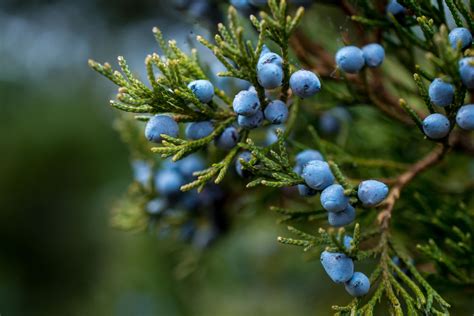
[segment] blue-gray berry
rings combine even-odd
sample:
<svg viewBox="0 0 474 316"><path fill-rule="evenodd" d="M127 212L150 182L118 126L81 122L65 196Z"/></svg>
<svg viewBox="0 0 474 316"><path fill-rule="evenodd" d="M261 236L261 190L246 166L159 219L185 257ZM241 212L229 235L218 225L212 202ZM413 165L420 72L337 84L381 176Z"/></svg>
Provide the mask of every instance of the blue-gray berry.
<svg viewBox="0 0 474 316"><path fill-rule="evenodd" d="M166 209L168 205L167 200L159 197L151 200L148 202L145 208L147 212L151 215L156 215L161 213L166 210Z"/></svg>
<svg viewBox="0 0 474 316"><path fill-rule="evenodd" d="M474 89L474 57L465 57L459 61L459 70L462 81L465 86L469 89Z"/></svg>
<svg viewBox="0 0 474 316"><path fill-rule="evenodd" d="M195 154L192 154L176 162L179 171L184 177L188 178L192 177L194 172L199 171L205 168L205 163L203 159L199 156Z"/></svg>
<svg viewBox="0 0 474 316"><path fill-rule="evenodd" d="M374 43L364 46L362 49L364 59L367 66L373 68L378 67L383 63L385 56L385 50L380 44Z"/></svg>
<svg viewBox="0 0 474 316"><path fill-rule="evenodd" d="M350 280L354 273L354 267L353 260L349 257L342 253L333 253L326 251L321 252L320 260L324 269L333 282L338 283L344 283Z"/></svg>
<svg viewBox="0 0 474 316"><path fill-rule="evenodd" d="M456 116L456 122L460 128L467 130L474 130L474 104L463 105L459 110Z"/></svg>
<svg viewBox="0 0 474 316"><path fill-rule="evenodd" d="M247 162L248 162L251 160L252 156L250 152L246 151L244 151L238 156L236 160L235 167L236 171L239 176L243 177L247 176L247 174L243 168L241 161L240 161L241 159Z"/></svg>
<svg viewBox="0 0 474 316"><path fill-rule="evenodd" d="M458 27L450 31L449 36L449 41L452 48L457 49L459 44L460 45L460 49L465 49L471 46L472 44L472 36L470 32L467 28L462 27Z"/></svg>
<svg viewBox="0 0 474 316"><path fill-rule="evenodd" d="M274 64L265 64L260 67L257 72L257 78L259 83L263 88L268 89L274 89L282 85L283 77L283 72L282 68Z"/></svg>
<svg viewBox="0 0 474 316"><path fill-rule="evenodd" d="M185 180L183 176L176 170L170 169L166 169L164 170L160 170L157 174L155 178L155 187L158 193L167 196L179 193L180 191L180 187L185 184Z"/></svg>
<svg viewBox="0 0 474 316"><path fill-rule="evenodd" d="M212 99L214 95L214 87L210 81L206 80L195 80L188 84L188 87L199 100L200 102L205 103L209 103Z"/></svg>
<svg viewBox="0 0 474 316"><path fill-rule="evenodd" d="M354 207L349 204L345 210L338 212L328 212L328 221L330 225L336 227L340 227L345 226L350 224L355 220L356 216L356 212Z"/></svg>
<svg viewBox="0 0 474 316"><path fill-rule="evenodd" d="M351 236L347 235L345 235L343 239L343 244L347 251L348 250L350 249L352 245L351 245L353 238Z"/></svg>
<svg viewBox="0 0 474 316"><path fill-rule="evenodd" d="M445 82L440 78L435 78L431 83L429 87L429 96L430 100L433 104L438 106L443 107L450 105L453 101L454 97L454 85Z"/></svg>
<svg viewBox="0 0 474 316"><path fill-rule="evenodd" d="M236 113L240 115L246 116L250 116L256 114L260 109L260 102L257 93L253 91L242 90L234 97L233 104L233 108Z"/></svg>
<svg viewBox="0 0 474 316"><path fill-rule="evenodd" d="M389 4L387 5L386 9L387 13L391 14L395 16L405 13L406 10L404 6L400 5L397 0L391 0Z"/></svg>
<svg viewBox="0 0 474 316"><path fill-rule="evenodd" d="M188 124L185 131L186 136L188 139L195 140L203 138L210 135L212 133L214 129L213 124L209 121L203 121L201 122L193 122Z"/></svg>
<svg viewBox="0 0 474 316"><path fill-rule="evenodd" d="M134 160L132 163L132 168L134 180L144 186L148 185L150 178L151 180L152 174L152 168L149 162L142 160Z"/></svg>
<svg viewBox="0 0 474 316"><path fill-rule="evenodd" d="M265 54L262 54L258 61L257 66L257 70L258 70L262 67L269 64L273 64L279 67L280 68L282 68L283 63L283 59L277 54L272 52L269 52Z"/></svg>
<svg viewBox="0 0 474 316"><path fill-rule="evenodd" d="M370 289L370 282L367 276L364 274L360 272L355 272L350 280L345 283L345 288L347 292L351 295L355 297L359 297L364 295L368 293Z"/></svg>
<svg viewBox="0 0 474 316"><path fill-rule="evenodd" d="M270 102L267 106L264 111L265 119L272 123L273 124L280 124L285 122L288 118L288 108L285 103L279 100L275 100L275 101Z"/></svg>
<svg viewBox="0 0 474 316"><path fill-rule="evenodd" d="M240 126L247 129L251 129L259 127L262 123L264 119L264 116L262 111L257 111L254 115L248 116L239 115L237 119L239 126Z"/></svg>
<svg viewBox="0 0 474 316"><path fill-rule="evenodd" d="M316 74L310 71L304 70L299 70L292 74L290 78L290 86L294 94L301 98L307 98L313 96L321 90L321 83L319 79Z"/></svg>
<svg viewBox="0 0 474 316"><path fill-rule="evenodd" d="M324 161L324 159L322 155L319 151L310 149L308 149L302 151L298 153L295 159L296 161L296 165L303 167L310 161L315 160L319 160Z"/></svg>
<svg viewBox="0 0 474 316"><path fill-rule="evenodd" d="M302 177L304 178L306 184L311 188L317 190L323 190L330 185L334 183L334 177L329 166L326 162L319 160L313 160L304 165L302 173Z"/></svg>
<svg viewBox="0 0 474 316"><path fill-rule="evenodd" d="M162 139L161 135L164 134L173 137L177 137L179 132L179 127L177 123L170 117L166 115L155 115L149 119L146 125L145 131L145 135L148 140L155 143L161 143Z"/></svg>
<svg viewBox="0 0 474 316"><path fill-rule="evenodd" d="M387 185L379 181L375 180L367 180L363 181L359 184L358 191L358 197L365 207L372 207L377 205L383 201L386 197L389 191Z"/></svg>
<svg viewBox="0 0 474 316"><path fill-rule="evenodd" d="M326 211L331 212L337 212L342 211L347 208L349 202L349 198L344 194L344 189L341 185L337 184L332 184L323 190L320 197L321 204Z"/></svg>
<svg viewBox="0 0 474 316"><path fill-rule="evenodd" d="M227 150L231 149L236 146L237 143L239 138L239 134L236 128L232 126L231 127L227 127L222 133L222 134L217 137L215 143L218 148L222 149Z"/></svg>
<svg viewBox="0 0 474 316"><path fill-rule="evenodd" d="M432 139L441 139L445 137L449 134L450 128L450 123L447 117L443 115L438 113L434 113L427 116L423 121L423 130L426 136Z"/></svg>
<svg viewBox="0 0 474 316"><path fill-rule="evenodd" d="M315 196L318 192L319 191L315 190L304 184L299 184L297 187L298 191L300 196L306 197Z"/></svg>
<svg viewBox="0 0 474 316"><path fill-rule="evenodd" d="M356 73L360 71L365 65L365 61L362 50L355 46L347 46L338 50L336 54L336 62L339 68L348 73Z"/></svg>

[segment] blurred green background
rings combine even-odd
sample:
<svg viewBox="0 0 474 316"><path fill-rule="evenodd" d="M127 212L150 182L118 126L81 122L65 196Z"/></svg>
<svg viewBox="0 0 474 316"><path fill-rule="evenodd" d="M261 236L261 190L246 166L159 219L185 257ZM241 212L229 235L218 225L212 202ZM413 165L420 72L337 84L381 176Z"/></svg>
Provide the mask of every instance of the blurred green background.
<svg viewBox="0 0 474 316"><path fill-rule="evenodd" d="M142 69L144 57L156 48L151 31L152 26L159 25L168 37L179 37L183 43L197 30L199 21L172 10L166 1L91 1L14 1L2 0L0 4L0 142L0 315L9 315L297 315L329 312L323 296L336 286L320 278L321 269L317 263L304 264L299 251L278 245L274 240L284 229L274 224L274 217L261 216L256 220L242 217L241 229L232 233L213 247L194 273L184 278L178 278L169 254L173 249L152 235L121 232L109 227L109 211L113 201L125 192L131 177L127 149L111 126L116 112L107 106L107 100L114 91L113 87L87 67L87 58L114 62L117 55L125 55L134 69Z"/></svg>

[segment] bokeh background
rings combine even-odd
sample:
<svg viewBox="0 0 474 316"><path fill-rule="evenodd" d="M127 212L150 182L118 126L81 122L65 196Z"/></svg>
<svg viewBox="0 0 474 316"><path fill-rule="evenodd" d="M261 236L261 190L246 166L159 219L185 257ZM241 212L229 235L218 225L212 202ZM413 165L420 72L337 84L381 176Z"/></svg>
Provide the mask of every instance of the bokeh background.
<svg viewBox="0 0 474 316"><path fill-rule="evenodd" d="M220 21L225 6L221 3L196 14L172 8L169 1L151 0L61 0L1 0L0 5L0 307L0 315L230 315L330 315L329 304L348 302L344 289L330 282L323 273L318 261L306 262L300 250L276 244L276 236L287 234L284 226L275 225L275 217L264 210L249 209L242 212L232 230L209 249L204 258L196 254L187 257L176 253L175 247L151 234L124 232L110 228L109 214L114 201L123 194L132 178L128 151L112 127L116 112L106 104L115 88L87 67L87 59L114 62L117 55L124 55L136 72L144 71L143 60L147 54L157 50L151 31L153 26L159 26L168 38L177 38L179 46L186 46L197 33L205 34L213 22ZM347 22L329 12L323 11L321 23L347 26ZM189 266L192 273L182 273L176 266ZM389 137L378 139L377 146L387 142ZM462 313L467 312L471 307L461 307ZM338 41L329 44L336 48Z"/></svg>

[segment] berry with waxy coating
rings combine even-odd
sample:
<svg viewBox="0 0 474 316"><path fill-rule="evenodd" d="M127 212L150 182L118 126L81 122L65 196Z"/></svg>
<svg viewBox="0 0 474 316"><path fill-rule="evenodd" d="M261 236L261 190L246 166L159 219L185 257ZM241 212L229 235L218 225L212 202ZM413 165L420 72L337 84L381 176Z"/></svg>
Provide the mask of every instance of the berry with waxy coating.
<svg viewBox="0 0 474 316"><path fill-rule="evenodd" d="M148 184L150 179L152 175L152 170L151 166L147 161L141 160L134 160L132 163L132 168L134 180L144 186Z"/></svg>
<svg viewBox="0 0 474 316"><path fill-rule="evenodd" d="M156 215L165 211L168 205L167 201L165 199L161 198L156 198L149 201L146 206L146 210L149 214L154 215Z"/></svg>
<svg viewBox="0 0 474 316"><path fill-rule="evenodd" d="M186 157L178 161L177 164L179 172L185 177L189 178L192 177L194 172L201 170L205 168L205 163L201 157L195 154Z"/></svg>
<svg viewBox="0 0 474 316"><path fill-rule="evenodd" d="M177 137L179 132L179 127L177 123L170 117L166 115L156 115L151 117L147 123L145 129L145 135L148 140L155 143L161 143L162 139L161 135L164 134L173 137Z"/></svg>
<svg viewBox="0 0 474 316"><path fill-rule="evenodd" d="M434 139L441 139L445 137L449 134L450 128L450 123L447 117L443 115L438 113L434 113L426 117L423 121L423 131L429 138Z"/></svg>
<svg viewBox="0 0 474 316"><path fill-rule="evenodd" d="M360 272L355 272L350 280L345 283L345 288L347 292L351 295L355 297L359 297L364 295L368 293L370 289L370 282L367 276L364 274Z"/></svg>
<svg viewBox="0 0 474 316"><path fill-rule="evenodd" d="M348 250L351 248L351 243L353 239L351 236L347 235L345 235L343 239L343 243L344 247Z"/></svg>
<svg viewBox="0 0 474 316"><path fill-rule="evenodd" d="M462 81L465 86L469 89L474 89L474 57L465 57L459 61L459 70Z"/></svg>
<svg viewBox="0 0 474 316"><path fill-rule="evenodd" d="M299 195L304 197L308 197L316 195L318 192L319 191L315 190L304 184L299 184L297 187Z"/></svg>
<svg viewBox="0 0 474 316"><path fill-rule="evenodd" d="M328 221L330 225L336 227L340 227L345 226L350 224L355 220L356 216L356 212L354 207L349 204L345 210L338 212L328 212Z"/></svg>
<svg viewBox="0 0 474 316"><path fill-rule="evenodd" d="M454 98L454 89L453 85L445 82L440 78L435 78L431 83L429 87L429 96L430 100L433 104L438 106L443 107L447 106L451 104Z"/></svg>
<svg viewBox="0 0 474 316"><path fill-rule="evenodd" d="M266 65L271 64L278 66L280 68L282 68L283 63L283 59L277 54L272 52L268 52L266 53L261 55L261 56L258 61L257 66L257 70Z"/></svg>
<svg viewBox="0 0 474 316"><path fill-rule="evenodd" d="M265 118L273 124L280 124L285 122L288 118L288 108L285 103L279 100L275 100L275 101L270 102L267 106L264 111Z"/></svg>
<svg viewBox="0 0 474 316"><path fill-rule="evenodd" d="M265 64L258 69L257 74L257 78L260 85L266 89L274 89L281 86L282 84L284 74L282 68L274 64Z"/></svg>
<svg viewBox="0 0 474 316"><path fill-rule="evenodd" d="M329 186L323 190L320 197L321 203L324 209L329 212L337 212L342 211L347 208L349 203L349 199L344 192L344 188L338 184L334 184Z"/></svg>
<svg viewBox="0 0 474 316"><path fill-rule="evenodd" d="M452 48L457 49L458 45L458 43L460 43L460 47L461 49L465 49L471 46L472 44L472 36L470 32L467 28L462 27L458 27L450 31L449 36L449 41Z"/></svg>
<svg viewBox="0 0 474 316"><path fill-rule="evenodd" d="M264 116L262 111L257 111L254 115L248 116L239 115L237 119L238 124L242 127L247 129L251 129L256 128L260 126L264 120Z"/></svg>
<svg viewBox="0 0 474 316"><path fill-rule="evenodd" d="M213 131L214 129L213 124L209 121L203 121L201 122L193 122L188 124L186 128L185 134L188 139L195 140L203 138L210 135Z"/></svg>
<svg viewBox="0 0 474 316"><path fill-rule="evenodd" d="M244 177L246 176L246 173L242 166L241 159L247 162L248 162L251 160L252 156L250 152L246 151L245 151L240 154L239 155L236 160L235 167L236 171L239 176Z"/></svg>
<svg viewBox="0 0 474 316"><path fill-rule="evenodd" d="M168 169L160 170L157 174L155 178L155 187L158 193L166 196L176 194L180 192L180 187L185 184L185 180L181 174L176 170Z"/></svg>
<svg viewBox="0 0 474 316"><path fill-rule="evenodd" d="M330 185L334 183L334 177L331 171L329 166L326 162L318 160L312 160L303 167L302 176L304 179L306 184L311 188L317 190L323 190Z"/></svg>
<svg viewBox="0 0 474 316"><path fill-rule="evenodd" d="M342 253L332 253L327 251L323 251L320 256L320 260L326 272L333 282L338 283L342 283L346 282L350 280L354 273L354 269L353 260L349 257Z"/></svg>
<svg viewBox="0 0 474 316"><path fill-rule="evenodd" d="M237 144L239 136L239 134L236 128L232 126L231 127L227 127L222 133L222 134L218 136L215 143L218 148L228 150L233 148Z"/></svg>
<svg viewBox="0 0 474 316"><path fill-rule="evenodd" d="M253 91L242 90L234 97L233 104L233 108L236 113L240 115L246 116L250 116L256 114L260 109L260 102L257 93Z"/></svg>
<svg viewBox="0 0 474 316"><path fill-rule="evenodd" d="M400 4L399 4L397 0L391 0L389 4L387 5L386 9L387 13L391 14L395 16L405 13L406 9L405 7Z"/></svg>
<svg viewBox="0 0 474 316"><path fill-rule="evenodd" d="M456 116L456 122L460 128L467 130L474 130L474 104L463 105L459 110Z"/></svg>
<svg viewBox="0 0 474 316"><path fill-rule="evenodd" d="M302 151L298 153L295 160L296 160L296 165L301 166L302 169L309 161L315 160L319 160L324 161L324 159L322 155L319 151L310 149L308 149Z"/></svg>
<svg viewBox="0 0 474 316"><path fill-rule="evenodd" d="M336 54L336 62L339 68L348 73L356 73L360 71L365 65L365 61L362 50L355 46L347 46L338 50Z"/></svg>
<svg viewBox="0 0 474 316"><path fill-rule="evenodd" d="M321 90L321 83L317 75L310 71L304 70L299 70L292 74L290 78L290 86L294 94L302 98L306 98L310 97L314 95Z"/></svg>
<svg viewBox="0 0 474 316"><path fill-rule="evenodd" d="M199 100L200 102L205 103L209 103L212 99L214 95L214 87L210 81L206 80L195 80L188 84L188 87Z"/></svg>
<svg viewBox="0 0 474 316"><path fill-rule="evenodd" d="M383 63L385 56L385 50L380 44L374 43L364 46L362 49L364 59L367 66L373 68L378 67Z"/></svg>
<svg viewBox="0 0 474 316"><path fill-rule="evenodd" d="M386 197L389 191L387 185L382 182L375 180L367 180L361 182L358 187L358 197L365 207L372 207L377 205L383 201Z"/></svg>

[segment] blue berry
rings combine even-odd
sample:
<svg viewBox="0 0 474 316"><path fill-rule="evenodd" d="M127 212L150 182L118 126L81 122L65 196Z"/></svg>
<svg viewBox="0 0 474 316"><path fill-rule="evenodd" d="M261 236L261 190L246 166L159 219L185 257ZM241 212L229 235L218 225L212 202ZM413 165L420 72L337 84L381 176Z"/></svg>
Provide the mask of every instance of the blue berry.
<svg viewBox="0 0 474 316"><path fill-rule="evenodd" d="M362 50L357 47L353 46L347 46L340 49L336 54L336 62L339 68L348 73L356 73L360 71L364 66L365 62Z"/></svg>
<svg viewBox="0 0 474 316"><path fill-rule="evenodd" d="M298 153L295 159L296 161L296 165L303 167L309 162L313 160L319 160L323 161L324 159L320 152L316 150L307 149L302 151Z"/></svg>
<svg viewBox="0 0 474 316"><path fill-rule="evenodd" d="M180 192L180 187L186 183L182 175L178 171L170 169L166 169L164 170L160 170L157 174L155 178L155 187L158 193L166 196L176 194Z"/></svg>
<svg viewBox="0 0 474 316"><path fill-rule="evenodd" d="M261 86L266 89L274 89L282 85L283 77L283 72L282 68L274 64L265 64L258 69L257 73L258 81Z"/></svg>
<svg viewBox="0 0 474 316"><path fill-rule="evenodd" d="M319 127L322 133L326 134L327 135L333 135L338 133L340 129L340 124L341 126L339 119L330 112L326 111L320 116L319 121Z"/></svg>
<svg viewBox="0 0 474 316"><path fill-rule="evenodd" d="M132 163L132 168L134 180L141 184L141 185L146 186L149 182L150 179L152 175L152 170L151 166L147 161L141 160L134 160Z"/></svg>
<svg viewBox="0 0 474 316"><path fill-rule="evenodd" d="M288 118L288 108L285 103L279 100L275 100L275 101L270 102L267 106L264 111L265 118L273 124L280 124L285 122Z"/></svg>
<svg viewBox="0 0 474 316"><path fill-rule="evenodd" d="M386 9L387 13L394 15L394 16L399 15L405 13L406 9L395 0L391 0L391 2L387 5Z"/></svg>
<svg viewBox="0 0 474 316"><path fill-rule="evenodd" d="M465 86L469 89L474 89L474 57L468 57L461 59L459 62L459 70L462 81Z"/></svg>
<svg viewBox="0 0 474 316"><path fill-rule="evenodd" d="M209 121L203 121L201 122L193 122L188 124L186 128L185 134L188 139L195 140L203 138L210 135L213 131L214 129L213 124Z"/></svg>
<svg viewBox="0 0 474 316"><path fill-rule="evenodd" d="M326 162L318 160L312 160L306 164L303 168L302 176L304 179L306 184L311 188L317 190L323 190L330 185L334 183L334 177L331 171L329 166Z"/></svg>
<svg viewBox="0 0 474 316"><path fill-rule="evenodd" d="M195 80L188 84L188 88L192 90L193 94L198 98L200 102L205 103L209 103L212 99L214 95L214 87L210 81L206 80Z"/></svg>
<svg viewBox="0 0 474 316"><path fill-rule="evenodd" d="M342 211L338 212L329 212L328 215L328 221L330 225L336 227L340 227L348 225L354 221L356 217L356 212L354 207L348 204L347 208Z"/></svg>
<svg viewBox="0 0 474 316"><path fill-rule="evenodd" d="M164 134L173 137L177 137L179 132L179 127L177 123L170 117L166 115L155 115L149 119L146 125L145 131L145 135L148 140L155 143L161 143L162 139L161 135Z"/></svg>
<svg viewBox="0 0 474 316"><path fill-rule="evenodd" d="M195 154L194 155L190 155L178 161L177 164L179 172L185 177L188 178L192 177L194 172L201 170L205 168L205 164L202 158Z"/></svg>
<svg viewBox="0 0 474 316"><path fill-rule="evenodd" d="M320 256L320 260L326 272L333 282L338 283L344 283L350 280L354 273L354 269L353 260L349 257L342 253L332 253L327 251L323 251Z"/></svg>
<svg viewBox="0 0 474 316"><path fill-rule="evenodd" d="M156 198L154 199L149 201L146 206L146 211L151 215L156 215L161 213L166 210L168 204L166 200L162 198Z"/></svg>
<svg viewBox="0 0 474 316"><path fill-rule="evenodd" d="M302 98L306 98L310 97L314 95L321 90L321 84L319 78L313 72L305 70L299 70L292 74L290 78L290 86L294 94Z"/></svg>
<svg viewBox="0 0 474 316"><path fill-rule="evenodd" d="M454 28L449 34L449 41L452 48L457 49L459 43L461 49L465 49L471 46L472 42L472 36L470 32L467 28L461 27L457 27L459 28Z"/></svg>
<svg viewBox="0 0 474 316"><path fill-rule="evenodd" d="M426 117L423 121L423 131L429 138L434 139L441 139L445 137L449 134L450 128L450 123L447 117L443 115L438 113L434 113Z"/></svg>
<svg viewBox="0 0 474 316"><path fill-rule="evenodd" d="M192 211L196 209L201 204L200 197L200 192L199 194L195 188L194 190L188 191L182 196L181 196L179 200L179 204L183 206L186 209Z"/></svg>
<svg viewBox="0 0 474 316"><path fill-rule="evenodd" d="M269 146L277 142L278 141L278 137L275 130L271 128L269 129L268 129L266 133L265 143L268 147Z"/></svg>
<svg viewBox="0 0 474 316"><path fill-rule="evenodd" d="M246 151L244 151L237 157L235 166L237 174L242 177L244 177L247 175L244 169L243 168L242 163L240 162L240 158L241 159L245 161L248 162L251 160L252 156L250 152Z"/></svg>
<svg viewBox="0 0 474 316"><path fill-rule="evenodd" d="M459 127L466 130L474 130L474 104L469 104L461 107L458 112L456 116L456 121Z"/></svg>
<svg viewBox="0 0 474 316"><path fill-rule="evenodd" d="M351 243L353 239L351 236L345 235L343 239L343 244L347 251L348 250L351 248Z"/></svg>
<svg viewBox="0 0 474 316"><path fill-rule="evenodd" d="M236 113L240 115L246 116L250 116L256 114L260 109L260 102L257 93L252 91L244 90L238 93L235 97L233 101L233 108Z"/></svg>
<svg viewBox="0 0 474 316"><path fill-rule="evenodd" d="M247 12L253 9L251 4L250 4L249 0L231 0L230 2L232 6L233 6L238 10Z"/></svg>
<svg viewBox="0 0 474 316"><path fill-rule="evenodd" d="M299 184L297 187L298 191L300 196L307 197L313 196L317 194L318 192L319 191L315 190L304 184Z"/></svg>
<svg viewBox="0 0 474 316"><path fill-rule="evenodd" d="M452 103L454 96L454 89L453 85L445 82L440 78L435 78L432 82L429 87L429 97L431 102L435 105L442 107L448 106Z"/></svg>
<svg viewBox="0 0 474 316"><path fill-rule="evenodd" d="M232 127L227 127L222 133L222 134L217 137L216 142L216 146L221 149L228 150L233 148L237 144L239 136L239 134L236 128L231 126Z"/></svg>
<svg viewBox="0 0 474 316"><path fill-rule="evenodd" d="M367 276L364 274L360 272L355 272L350 280L345 283L345 288L347 292L351 295L355 297L359 297L364 295L368 293L370 289L370 282Z"/></svg>
<svg viewBox="0 0 474 316"><path fill-rule="evenodd" d="M269 53L271 53L271 51L265 44L262 46L261 55L260 53L260 58L266 54Z"/></svg>
<svg viewBox="0 0 474 316"><path fill-rule="evenodd" d="M365 45L362 49L364 59L367 66L372 68L379 67L382 63L383 62L385 57L385 53L384 49L381 45L376 43Z"/></svg>
<svg viewBox="0 0 474 316"><path fill-rule="evenodd" d="M365 207L372 207L377 205L383 201L386 197L389 191L387 185L379 181L375 180L367 180L360 183L358 189L358 197Z"/></svg>
<svg viewBox="0 0 474 316"><path fill-rule="evenodd" d="M237 119L239 126L240 126L247 129L251 129L259 127L262 123L264 119L263 111L259 111L254 114L255 115L247 116L239 115Z"/></svg>
<svg viewBox="0 0 474 316"><path fill-rule="evenodd" d="M283 63L283 59L277 54L272 52L269 52L265 54L262 54L258 61L257 66L257 70L266 65L271 64L278 66L280 68L282 68Z"/></svg>
<svg viewBox="0 0 474 316"><path fill-rule="evenodd" d="M349 198L344 194L344 189L341 185L337 184L333 184L324 189L321 194L320 200L323 207L326 211L331 212L337 212L342 211L347 208L349 202Z"/></svg>

